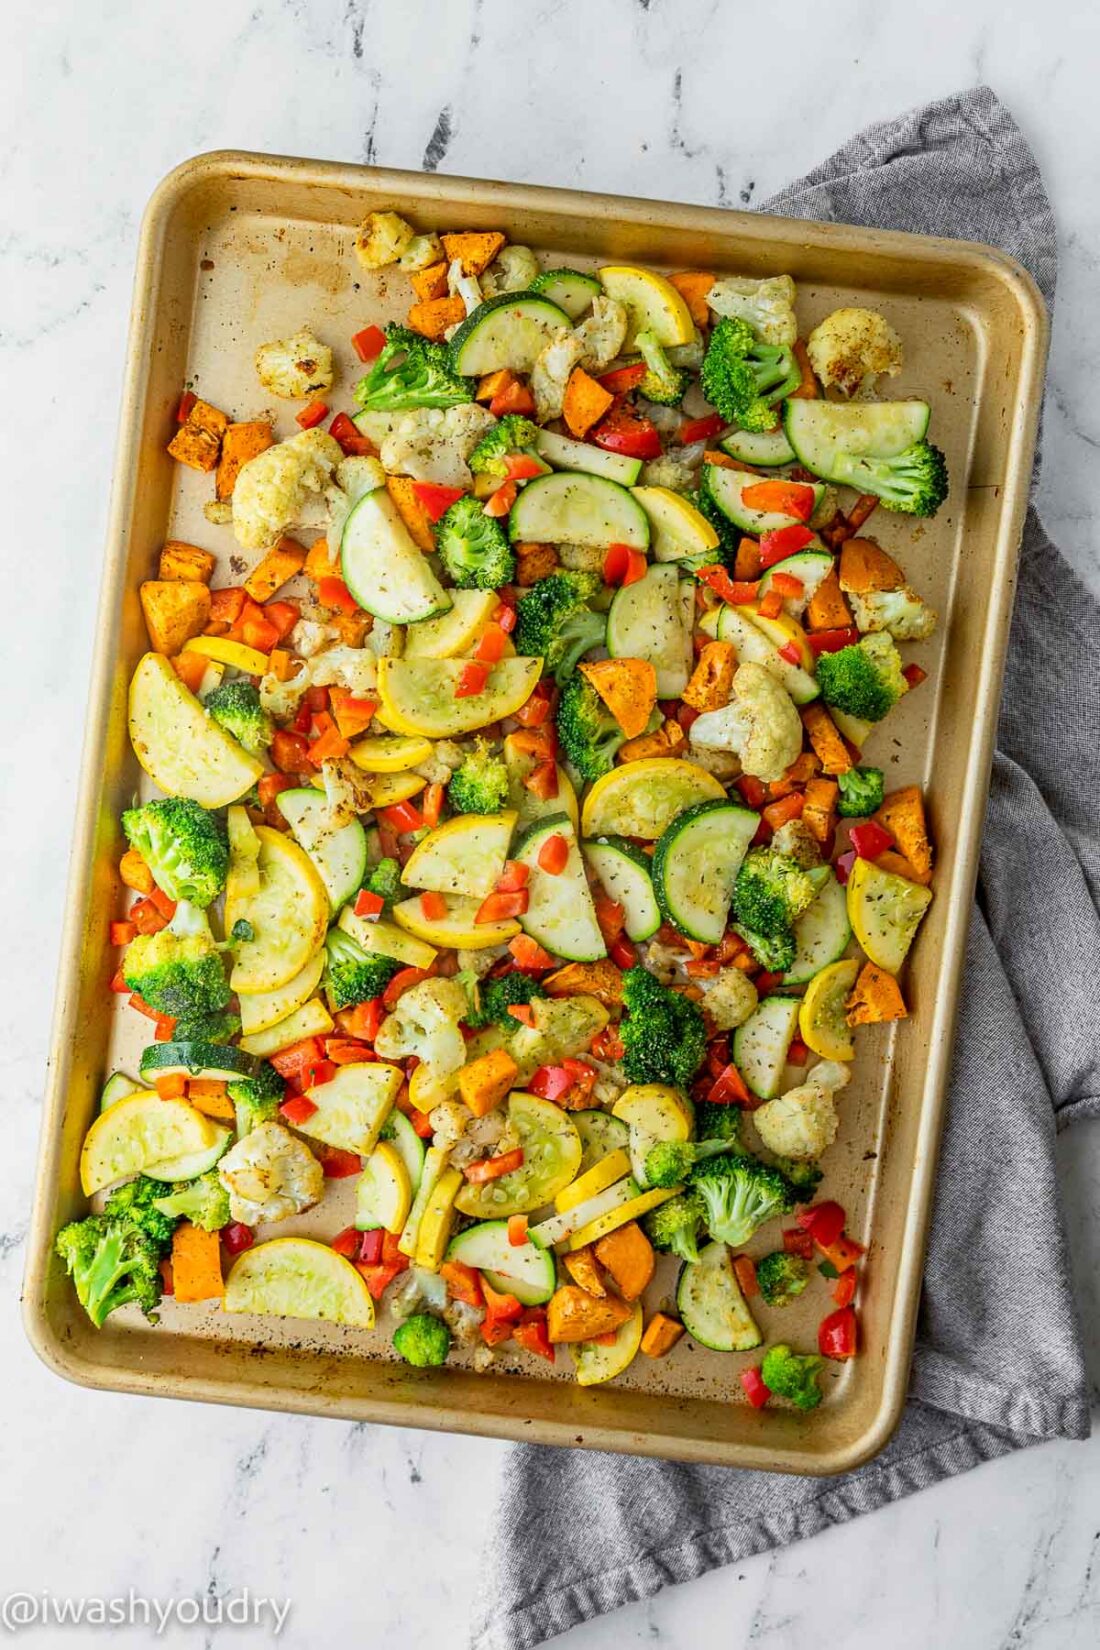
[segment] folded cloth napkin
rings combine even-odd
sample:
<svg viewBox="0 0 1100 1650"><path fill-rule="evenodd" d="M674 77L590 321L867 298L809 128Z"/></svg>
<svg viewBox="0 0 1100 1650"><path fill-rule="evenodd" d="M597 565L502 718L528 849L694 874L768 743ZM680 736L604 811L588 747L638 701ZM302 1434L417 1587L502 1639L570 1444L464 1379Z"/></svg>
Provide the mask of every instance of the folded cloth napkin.
<svg viewBox="0 0 1100 1650"><path fill-rule="evenodd" d="M1100 1037L1096 1001L1100 952L1100 608L1047 538L1033 510L1026 524L998 742L968 951L960 1023L908 1407L897 1435L876 1459L849 1474L823 1480L523 1446L510 1453L486 1563L472 1650L525 1650L586 1620L755 1553L790 1543L1027 1444L1089 1434L1087 1389L1070 1285L1054 1157L1055 1128L1100 1112ZM867 129L815 171L768 203L776 213L946 235L996 244L1028 266L1051 304L1056 272L1055 226L1036 163L1008 112L982 87Z"/></svg>

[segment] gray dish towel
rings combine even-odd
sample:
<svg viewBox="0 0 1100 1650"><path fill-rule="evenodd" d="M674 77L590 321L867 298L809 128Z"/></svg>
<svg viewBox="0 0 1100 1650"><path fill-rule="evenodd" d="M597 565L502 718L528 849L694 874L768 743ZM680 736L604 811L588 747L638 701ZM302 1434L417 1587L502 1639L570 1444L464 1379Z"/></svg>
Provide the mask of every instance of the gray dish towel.
<svg viewBox="0 0 1100 1650"><path fill-rule="evenodd" d="M1100 1115L1100 1035L1096 1003L1100 945L1100 609L1046 536L1033 510L1027 520L950 1097L908 1407L897 1435L876 1459L847 1475L820 1480L519 1445L507 1461L472 1644L475 1650L525 1650L590 1618L748 1556L798 1540L1017 1448L1048 1439L1088 1436L1087 1388L1071 1292L1054 1157L1054 1131L1082 1117ZM1038 168L1018 128L992 93L982 87L870 128L768 206L781 214L946 235L999 245L1031 269L1050 305L1056 274L1055 227Z"/></svg>

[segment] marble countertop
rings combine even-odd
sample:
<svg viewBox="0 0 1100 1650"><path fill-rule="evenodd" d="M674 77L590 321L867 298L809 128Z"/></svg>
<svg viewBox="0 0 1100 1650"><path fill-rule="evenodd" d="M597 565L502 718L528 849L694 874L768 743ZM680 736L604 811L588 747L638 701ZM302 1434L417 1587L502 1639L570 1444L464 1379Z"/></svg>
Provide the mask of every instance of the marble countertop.
<svg viewBox="0 0 1100 1650"><path fill-rule="evenodd" d="M1002 0L927 0L919 16L858 0L783 8L781 93L745 101L743 64L775 58L777 14L748 15L710 0L531 0L217 0L170 7L11 0L6 31L11 65L2 121L5 417L0 442L29 506L8 527L20 609L5 645L9 674L28 684L0 731L9 805L0 811L0 862L11 869L0 1063L8 1120L0 1259L5 1424L0 1455L0 1592L193 1598L240 1589L293 1601L280 1642L307 1650L326 1640L418 1650L463 1643L502 1444L85 1393L47 1376L23 1340L17 1302L67 856L138 219L156 180L190 153L232 146L733 205L759 201L867 122L981 80L993 84L1018 118L1042 163L1061 229L1062 268L1049 389L1041 505L1049 529L1088 581L1100 589L1095 469L1100 437L1100 318L1094 297L1100 246L1100 108L1080 0L1006 9ZM644 1642L798 1650L825 1635L845 1649L1086 1650L1100 1635L1100 1440L1026 1451L803 1545L744 1563L570 1634L570 1650L610 1650ZM1099 1128L1082 1125L1062 1142L1069 1222L1092 1370L1100 1376ZM271 1644L271 1617L261 1627L171 1629L172 1643ZM14 806L15 779L34 768L34 807ZM87 1628L87 1642L127 1640L126 1631ZM61 1629L39 1628L36 1643L60 1643Z"/></svg>

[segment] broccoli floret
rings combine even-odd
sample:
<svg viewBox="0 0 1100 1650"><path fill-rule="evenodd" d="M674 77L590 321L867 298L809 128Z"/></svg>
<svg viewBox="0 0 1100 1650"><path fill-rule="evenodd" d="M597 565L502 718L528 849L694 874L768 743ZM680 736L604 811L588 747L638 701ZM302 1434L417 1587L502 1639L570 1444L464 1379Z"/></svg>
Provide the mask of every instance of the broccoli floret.
<svg viewBox="0 0 1100 1650"><path fill-rule="evenodd" d="M58 1234L55 1247L73 1279L81 1303L93 1324L100 1328L111 1312L130 1302L137 1302L149 1320L154 1322L163 1287L159 1271L160 1252L156 1244L132 1222L93 1215L63 1227Z"/></svg>
<svg viewBox="0 0 1100 1650"><path fill-rule="evenodd" d="M485 514L482 504L474 497L465 495L450 506L439 521L436 531L436 547L447 573L457 588L495 589L512 581L515 573L515 557L503 528L497 520Z"/></svg>
<svg viewBox="0 0 1100 1650"><path fill-rule="evenodd" d="M205 708L208 714L238 741L252 755L261 756L271 744L274 733L274 723L261 706L258 688L250 681L238 680L218 686L205 700Z"/></svg>
<svg viewBox="0 0 1100 1650"><path fill-rule="evenodd" d="M382 898L387 906L391 906L406 893L401 881L401 865L395 858L387 856L382 858L368 872L362 884L363 889Z"/></svg>
<svg viewBox="0 0 1100 1650"><path fill-rule="evenodd" d="M241 1030L241 1021L238 1014L228 1009L215 1011L192 1013L177 1017L173 1034L174 1040L182 1042L191 1041L218 1044L229 1043Z"/></svg>
<svg viewBox="0 0 1100 1650"><path fill-rule="evenodd" d="M735 1248L741 1248L759 1227L772 1218L791 1209L795 1201L792 1189L780 1172L751 1157L726 1153L703 1161L692 1171L691 1182L702 1197L706 1225L712 1237Z"/></svg>
<svg viewBox="0 0 1100 1650"><path fill-rule="evenodd" d="M824 1359L816 1354L797 1354L786 1344L777 1344L766 1352L761 1365L761 1378L770 1391L791 1401L799 1408L805 1410L813 1409L821 1402L822 1394L817 1381L818 1372L824 1367Z"/></svg>
<svg viewBox="0 0 1100 1650"><path fill-rule="evenodd" d="M464 759L449 781L447 787L448 802L454 811L465 814L495 814L504 808L508 797L508 777L507 768L502 758L493 754L487 744L478 744Z"/></svg>
<svg viewBox="0 0 1100 1650"><path fill-rule="evenodd" d="M722 1141L726 1149L738 1150L741 1142L741 1110L734 1104L716 1104L701 1100L695 1104L696 1133L700 1141Z"/></svg>
<svg viewBox="0 0 1100 1650"><path fill-rule="evenodd" d="M779 420L776 406L800 383L800 373L790 349L759 342L745 320L723 317L714 328L703 363L700 383L705 397L723 417L747 430L762 431L774 429Z"/></svg>
<svg viewBox="0 0 1100 1650"><path fill-rule="evenodd" d="M393 1337L393 1347L407 1363L418 1368L438 1367L445 1363L451 1346L451 1332L443 1320L429 1313L417 1313L406 1319L395 1331Z"/></svg>
<svg viewBox="0 0 1100 1650"><path fill-rule="evenodd" d="M695 1142L659 1142L649 1150L644 1161L645 1183L650 1188L668 1188L684 1182L696 1164L714 1155L734 1149L729 1142L721 1139Z"/></svg>
<svg viewBox="0 0 1100 1650"><path fill-rule="evenodd" d="M519 970L513 970L505 974L481 983L478 989L478 1004L466 1016L466 1023L475 1029L491 1024L498 1024L507 1032L517 1031L521 1022L509 1013L509 1007L523 1005L546 996L545 990L537 980Z"/></svg>
<svg viewBox="0 0 1100 1650"><path fill-rule="evenodd" d="M843 817L868 818L881 806L884 798L884 775L882 770L872 767L854 767L837 776L839 786L838 813Z"/></svg>
<svg viewBox="0 0 1100 1650"><path fill-rule="evenodd" d="M756 1277L764 1302L770 1306L783 1306L788 1304L803 1292L809 1282L810 1270L808 1262L799 1256L780 1251L773 1251L755 1262Z"/></svg>
<svg viewBox="0 0 1100 1650"><path fill-rule="evenodd" d="M635 966L623 975L623 998L626 1015L619 1028L624 1049L623 1068L630 1083L665 1083L687 1089L706 1055L706 1027L700 1007L689 998L664 986L645 968Z"/></svg>
<svg viewBox="0 0 1100 1650"><path fill-rule="evenodd" d="M124 811L121 824L130 846L140 853L158 886L172 899L205 908L222 892L226 881L229 859L227 837L220 821L194 801L184 798L163 798Z"/></svg>
<svg viewBox="0 0 1100 1650"><path fill-rule="evenodd" d="M670 1251L684 1261L695 1262L699 1261L698 1238L703 1219L703 1203L697 1192L690 1189L671 1198L644 1216L643 1226L654 1247L662 1251Z"/></svg>
<svg viewBox="0 0 1100 1650"><path fill-rule="evenodd" d="M120 1221L128 1221L141 1230L163 1253L170 1247L175 1221L166 1217L157 1206L157 1201L163 1192L163 1183L144 1175L139 1175L112 1191L106 1201L103 1213L106 1218Z"/></svg>
<svg viewBox="0 0 1100 1650"><path fill-rule="evenodd" d="M407 328L395 324L387 327L385 345L367 373L356 385L355 399L363 410L386 412L422 407L445 408L473 401L474 382L452 372L445 346L430 341Z"/></svg>
<svg viewBox="0 0 1100 1650"><path fill-rule="evenodd" d="M171 1193L158 1197L155 1206L161 1214L174 1220L185 1219L207 1231L218 1231L230 1222L229 1196L218 1177L216 1170L211 1170L195 1180L173 1184Z"/></svg>
<svg viewBox="0 0 1100 1650"><path fill-rule="evenodd" d="M506 414L478 443L466 461L472 474L486 474L503 479L507 473L507 457L518 452L526 452L537 458L534 449L538 434L538 425L519 414Z"/></svg>
<svg viewBox="0 0 1100 1650"><path fill-rule="evenodd" d="M828 875L826 867L804 868L793 855L781 853L772 846L749 850L735 881L731 908L736 932L748 943L758 961L769 970L782 971L792 966L795 953L793 923L814 900Z"/></svg>
<svg viewBox="0 0 1100 1650"><path fill-rule="evenodd" d="M517 607L516 648L524 656L542 656L544 672L553 674L559 686L564 684L583 655L604 642L607 625L607 615L593 611L590 604L602 591L602 581L596 573L562 571L554 573L536 582L520 597Z"/></svg>
<svg viewBox="0 0 1100 1650"><path fill-rule="evenodd" d="M252 1076L235 1078L227 1082L227 1096L234 1103L237 1135L242 1137L265 1122L273 1119L285 1094L285 1082L274 1066L264 1060Z"/></svg>
<svg viewBox="0 0 1100 1650"><path fill-rule="evenodd" d="M947 495L949 483L945 456L939 449L927 441L919 441L893 457L858 456L841 452L831 459L830 480L852 486L860 492L877 496L887 510L924 517L933 516Z"/></svg>
<svg viewBox="0 0 1100 1650"><path fill-rule="evenodd" d="M385 955L367 952L353 939L341 929L334 927L329 930L325 943L327 954L325 977L326 988L334 1012L380 996L401 965Z"/></svg>
<svg viewBox="0 0 1100 1650"><path fill-rule="evenodd" d="M907 690L900 654L888 633L875 633L834 653L823 653L817 661L816 675L825 703L859 719L874 722L880 721Z"/></svg>
<svg viewBox="0 0 1100 1650"><path fill-rule="evenodd" d="M646 374L638 387L644 397L658 405L677 406L682 400L689 381L688 375L671 363L665 350L653 330L645 329L637 334L636 345L643 358L647 369Z"/></svg>
<svg viewBox="0 0 1100 1650"><path fill-rule="evenodd" d="M594 781L610 770L617 752L627 737L598 694L585 677L578 674L566 681L560 699L556 719L557 730L565 756L583 780Z"/></svg>
<svg viewBox="0 0 1100 1650"><path fill-rule="evenodd" d="M824 1171L811 1159L798 1160L769 1153L766 1160L781 1173L791 1186L798 1204L805 1204L811 1202L824 1176Z"/></svg>
<svg viewBox="0 0 1100 1650"><path fill-rule="evenodd" d="M713 499L705 482L707 467L704 463L701 473L702 483L695 494L690 495L690 500L718 534L719 543L716 548L705 553L696 565L703 566L719 563L732 572L741 538L743 534L730 520Z"/></svg>
<svg viewBox="0 0 1100 1650"><path fill-rule="evenodd" d="M228 1007L231 995L220 953L211 935L204 912L181 900L169 925L154 935L139 935L128 945L123 962L123 975L126 985L157 1013L179 1019L193 1020L198 1015L216 1014Z"/></svg>

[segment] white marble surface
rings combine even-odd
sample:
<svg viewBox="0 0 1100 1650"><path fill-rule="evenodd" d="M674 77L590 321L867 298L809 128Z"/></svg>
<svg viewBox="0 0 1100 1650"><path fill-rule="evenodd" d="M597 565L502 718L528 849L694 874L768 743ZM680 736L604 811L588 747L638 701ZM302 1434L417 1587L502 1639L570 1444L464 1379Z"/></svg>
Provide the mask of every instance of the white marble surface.
<svg viewBox="0 0 1100 1650"><path fill-rule="evenodd" d="M707 0L281 0L191 0L190 5L8 1L6 93L2 105L4 473L19 479L8 518L9 586L20 606L5 630L6 680L21 683L0 726L7 791L0 826L8 905L0 1054L8 1133L0 1252L5 1423L0 1453L0 1591L185 1596L243 1588L294 1600L281 1642L305 1650L330 1640L413 1650L463 1642L501 1445L88 1394L48 1377L24 1344L16 1307L55 959L137 223L157 178L190 153L231 146L565 184L705 202L757 200L824 155L863 122L983 79L998 88L1039 153L1060 223L1063 256L1041 503L1049 526L1089 581L1100 587L1094 457L1100 442L1100 323L1094 294L1100 245L1100 120L1092 7L1063 0L1026 8L1009 0L929 0L917 10L853 0L746 10ZM794 1650L825 1640L851 1650L937 1645L954 1650L1084 1650L1100 1636L1100 1441L1031 1450L794 1549L743 1564L572 1634L576 1650L656 1642ZM1099 1129L1079 1129L1063 1143L1070 1224L1093 1370L1100 1375ZM173 1643L267 1644L270 1628L170 1632ZM747 64L779 54L776 97L746 96ZM152 1643L152 1630L115 1628L118 1642ZM56 1627L31 1642L70 1642Z"/></svg>

